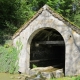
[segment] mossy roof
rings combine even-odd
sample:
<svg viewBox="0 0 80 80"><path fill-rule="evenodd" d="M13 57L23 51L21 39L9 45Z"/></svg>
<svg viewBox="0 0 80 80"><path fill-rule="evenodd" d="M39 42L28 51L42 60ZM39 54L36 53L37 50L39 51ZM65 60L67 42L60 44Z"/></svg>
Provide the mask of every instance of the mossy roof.
<svg viewBox="0 0 80 80"><path fill-rule="evenodd" d="M50 7L47 5L44 5L34 16L27 22L20 27L14 34L12 38L13 39L17 37L17 35L18 37L20 33L27 27L28 27L28 26L34 19L35 21L35 17L36 18L41 14L44 9L44 6L45 6L45 9L49 12L55 17L59 19L59 20L64 22L67 26L72 27L70 28L79 34L80 34L80 28L74 24L64 17L55 11Z"/></svg>

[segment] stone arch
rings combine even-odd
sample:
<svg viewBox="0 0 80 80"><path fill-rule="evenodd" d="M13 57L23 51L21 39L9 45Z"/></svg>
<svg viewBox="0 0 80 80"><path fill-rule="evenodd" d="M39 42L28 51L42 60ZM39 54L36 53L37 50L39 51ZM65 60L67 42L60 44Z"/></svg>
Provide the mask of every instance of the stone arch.
<svg viewBox="0 0 80 80"><path fill-rule="evenodd" d="M28 49L27 49L30 55L30 46L32 41L32 40L35 36L38 32L39 34L39 31L46 29L50 29L54 30L60 34L63 39L65 47L65 55L66 57L66 49L65 36L63 35L64 34L59 31L59 30L49 27L44 27L40 28L36 30L34 30L33 34L32 32L28 40L27 45ZM30 61L30 56L29 57L29 63ZM29 66L30 68L30 63ZM65 58L65 59L66 59L67 58ZM66 63L66 60L65 61Z"/></svg>

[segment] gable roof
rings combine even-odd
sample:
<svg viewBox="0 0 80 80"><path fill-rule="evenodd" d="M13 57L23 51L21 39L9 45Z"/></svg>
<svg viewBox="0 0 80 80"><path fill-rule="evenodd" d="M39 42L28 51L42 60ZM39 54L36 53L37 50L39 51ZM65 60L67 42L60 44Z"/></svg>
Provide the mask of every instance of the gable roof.
<svg viewBox="0 0 80 80"><path fill-rule="evenodd" d="M34 19L35 21L35 17L36 18L43 12L41 11L47 10L49 12L55 17L62 21L67 25L70 27L72 27L70 28L79 34L80 34L80 28L69 21L68 19L64 18L64 17L53 10L52 9L52 8L47 5L45 5L32 17L34 18L32 18L27 22L20 28L16 31L12 38L13 39L17 37L27 26L28 28L28 26Z"/></svg>

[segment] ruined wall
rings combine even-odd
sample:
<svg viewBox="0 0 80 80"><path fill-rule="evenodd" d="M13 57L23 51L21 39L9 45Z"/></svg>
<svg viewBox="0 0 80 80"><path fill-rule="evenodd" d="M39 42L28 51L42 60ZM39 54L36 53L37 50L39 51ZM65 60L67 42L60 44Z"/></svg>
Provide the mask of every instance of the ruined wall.
<svg viewBox="0 0 80 80"><path fill-rule="evenodd" d="M23 46L23 47L19 55L19 71L23 73L29 73L30 67L29 69L30 63L30 46L32 38L34 37L36 33L37 33L41 30L45 28L49 28L48 27L56 30L61 34L65 42L65 75L71 75L80 74L80 40L79 42L80 38L80 35L71 29L71 27L67 25L62 21L55 17L47 10L46 9L45 5L43 8L43 11L31 22L30 23L25 29L21 31L21 32L18 36L13 39L13 43L16 47L16 41L20 40Z"/></svg>

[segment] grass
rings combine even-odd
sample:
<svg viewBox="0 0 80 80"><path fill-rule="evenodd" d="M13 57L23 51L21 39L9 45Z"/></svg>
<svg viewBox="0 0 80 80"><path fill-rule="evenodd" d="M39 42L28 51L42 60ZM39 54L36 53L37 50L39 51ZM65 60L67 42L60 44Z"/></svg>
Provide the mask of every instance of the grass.
<svg viewBox="0 0 80 80"><path fill-rule="evenodd" d="M55 78L49 80L75 80L76 77L64 77L60 78Z"/></svg>
<svg viewBox="0 0 80 80"><path fill-rule="evenodd" d="M0 73L0 80L18 80L17 77L19 77L19 74L14 74L4 73Z"/></svg>
<svg viewBox="0 0 80 80"><path fill-rule="evenodd" d="M0 80L23 80L23 79L18 79L21 75L20 74L0 73ZM80 80L80 77L77 77L77 78L76 77L62 77L62 78L54 78L49 80ZM76 79L75 79L76 78Z"/></svg>

